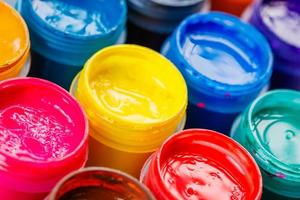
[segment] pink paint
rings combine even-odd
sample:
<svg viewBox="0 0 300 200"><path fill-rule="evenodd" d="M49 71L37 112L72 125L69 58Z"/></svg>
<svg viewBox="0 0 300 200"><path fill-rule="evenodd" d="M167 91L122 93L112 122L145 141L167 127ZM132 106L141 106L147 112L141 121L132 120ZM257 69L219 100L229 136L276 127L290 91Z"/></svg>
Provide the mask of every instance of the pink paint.
<svg viewBox="0 0 300 200"><path fill-rule="evenodd" d="M7 200L18 199L41 199L49 192L59 179L74 170L81 168L85 163L87 156L87 147L88 127L86 118L82 110L76 100L64 90L55 84L43 80L32 78L21 78L0 82L0 181L0 197Z"/></svg>
<svg viewBox="0 0 300 200"><path fill-rule="evenodd" d="M197 107L201 108L205 108L206 107L205 103L201 102L197 104Z"/></svg>

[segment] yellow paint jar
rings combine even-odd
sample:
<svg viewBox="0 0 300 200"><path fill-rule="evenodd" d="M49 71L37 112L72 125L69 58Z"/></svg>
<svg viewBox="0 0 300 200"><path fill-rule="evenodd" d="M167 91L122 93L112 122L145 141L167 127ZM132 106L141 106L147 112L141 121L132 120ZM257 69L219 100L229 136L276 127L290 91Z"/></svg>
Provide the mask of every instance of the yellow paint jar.
<svg viewBox="0 0 300 200"><path fill-rule="evenodd" d="M30 44L28 28L23 19L16 10L4 2L0 1L0 81L11 78L21 76L25 76L28 74L30 67Z"/></svg>
<svg viewBox="0 0 300 200"><path fill-rule="evenodd" d="M182 76L175 66L168 60L157 52L144 47L133 45L118 45L103 49L95 54L88 60L80 74L74 81L71 87L71 93L73 93L84 109L88 116L90 124L90 148L88 166L103 166L118 169L126 172L134 176L138 177L143 164L150 154L156 150L166 138L172 134L178 129L182 129L185 121L185 114L187 103L187 89L186 84Z"/></svg>

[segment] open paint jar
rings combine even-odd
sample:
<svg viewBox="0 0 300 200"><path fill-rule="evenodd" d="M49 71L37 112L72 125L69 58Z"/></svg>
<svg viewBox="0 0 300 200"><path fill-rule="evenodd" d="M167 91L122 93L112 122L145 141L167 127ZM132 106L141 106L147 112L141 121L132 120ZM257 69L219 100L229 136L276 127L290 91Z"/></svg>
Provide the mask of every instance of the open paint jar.
<svg viewBox="0 0 300 200"><path fill-rule="evenodd" d="M71 90L86 112L90 122L90 149L88 165L93 166L104 166L119 169L137 177L143 164L150 154L155 151L168 136L172 134L178 129L182 129L185 121L185 113L187 102L187 88L184 80L177 68L168 60L156 52L144 47L133 45L118 45L103 49L90 58L79 75L79 79L74 81Z"/></svg>
<svg viewBox="0 0 300 200"><path fill-rule="evenodd" d="M220 11L232 14L238 16L240 16L251 4L254 0L211 0L211 9L216 11Z"/></svg>
<svg viewBox="0 0 300 200"><path fill-rule="evenodd" d="M262 93L267 90L272 71L273 58L270 46L262 34L250 25L233 16L222 13L214 12L206 14L196 14L185 19L169 39L165 43L161 52L174 63L181 72L186 80L189 91L189 104L187 113L187 128L205 128L215 130L229 135L231 126L236 116L242 111L258 96Z"/></svg>
<svg viewBox="0 0 300 200"><path fill-rule="evenodd" d="M159 50L164 41L176 28L184 18L194 13L208 11L209 9L209 0L143 0L128 0L128 24L127 22L128 34L127 43L133 43Z"/></svg>
<svg viewBox="0 0 300 200"><path fill-rule="evenodd" d="M27 76L30 68L30 48L29 33L26 25L24 21L17 11L4 2L0 2L0 64L0 81L6 79L13 78L21 76Z"/></svg>
<svg viewBox="0 0 300 200"><path fill-rule="evenodd" d="M260 0L255 3L253 7L249 22L259 29L267 38L272 48L274 55L274 72L271 84L272 88L284 88L300 90L300 38L300 5L298 1L290 0Z"/></svg>
<svg viewBox="0 0 300 200"><path fill-rule="evenodd" d="M125 0L111 0L105 1L85 0L83 4L81 1L65 0L54 0L50 1L36 0L19 0L16 6L26 21L30 31L32 50L32 66L31 75L50 80L68 89L73 79L82 68L87 59L100 49L112 45L125 42L126 35L125 26L127 9Z"/></svg>
<svg viewBox="0 0 300 200"><path fill-rule="evenodd" d="M141 180L153 193L157 200L187 200L194 199L217 200L230 200L234 199L239 200L259 200L262 193L262 179L259 169L251 155L240 145L236 142L228 137L217 132L203 129L188 129L170 137L164 143L158 151L151 156L144 166L141 175Z"/></svg>
<svg viewBox="0 0 300 200"><path fill-rule="evenodd" d="M266 190L266 195L263 195L265 199L287 200L300 198L300 139L300 93L295 91L287 90L274 90L255 100L243 115L236 121L232 131L232 137L245 147L252 155L256 160L261 170L264 181L264 187Z"/></svg>
<svg viewBox="0 0 300 200"><path fill-rule="evenodd" d="M88 136L88 122L83 111L75 99L66 91L54 84L40 79L30 78L19 78L0 82L0 171L0 197L6 200L13 200L17 199L28 200L43 199L47 194L58 181L67 174L84 166L87 160L88 146L87 142Z"/></svg>
<svg viewBox="0 0 300 200"><path fill-rule="evenodd" d="M149 190L143 185L134 178L122 172L115 170L107 168L99 167L89 167L71 173L61 180L56 186L50 194L47 200L100 200L98 199L113 200L125 199L136 200L155 200L155 199Z"/></svg>

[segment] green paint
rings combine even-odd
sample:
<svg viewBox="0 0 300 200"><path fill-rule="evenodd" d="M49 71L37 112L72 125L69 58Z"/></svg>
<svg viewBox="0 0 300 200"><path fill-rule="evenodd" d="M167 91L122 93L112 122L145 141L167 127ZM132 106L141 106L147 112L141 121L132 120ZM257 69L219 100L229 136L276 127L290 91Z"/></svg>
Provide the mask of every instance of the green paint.
<svg viewBox="0 0 300 200"><path fill-rule="evenodd" d="M263 177L265 190L269 190L268 194L263 195L263 200L275 200L279 199L286 200L293 198L300 199L300 112L300 92L288 90L275 90L260 97L254 101L240 118L237 119L232 129L232 137L247 149L255 159L260 167Z"/></svg>
<svg viewBox="0 0 300 200"><path fill-rule="evenodd" d="M294 165L300 165L300 114L299 110L295 110L291 108L287 107L274 107L272 108L264 109L260 111L254 115L252 123L255 128L254 130L259 137L260 141L270 153L274 155L278 160L287 164Z"/></svg>

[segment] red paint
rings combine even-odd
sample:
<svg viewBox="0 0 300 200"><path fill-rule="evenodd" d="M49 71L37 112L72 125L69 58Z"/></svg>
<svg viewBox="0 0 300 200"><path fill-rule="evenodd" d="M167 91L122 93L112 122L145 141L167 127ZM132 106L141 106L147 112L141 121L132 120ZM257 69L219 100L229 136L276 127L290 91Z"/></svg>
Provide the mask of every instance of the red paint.
<svg viewBox="0 0 300 200"><path fill-rule="evenodd" d="M0 178L4 184L10 183L5 186L1 185L0 193L2 197L8 200L17 198L22 196L22 199L26 199L26 193L32 193L32 196L36 193L48 192L60 178L70 172L83 166L86 160L88 130L87 121L83 112L78 103L65 90L54 84L43 80L32 78L21 78L0 82L0 155L6 159L2 164L3 168L0 168ZM28 199L34 198L29 195Z"/></svg>
<svg viewBox="0 0 300 200"><path fill-rule="evenodd" d="M169 138L155 154L149 162L145 166L143 170L144 176L142 180L152 191L158 200L196 200L200 199L207 200L256 200L260 199L262 191L262 181L259 169L255 162L247 151L237 143L231 139L223 135L213 131L198 129L186 130Z"/></svg>

